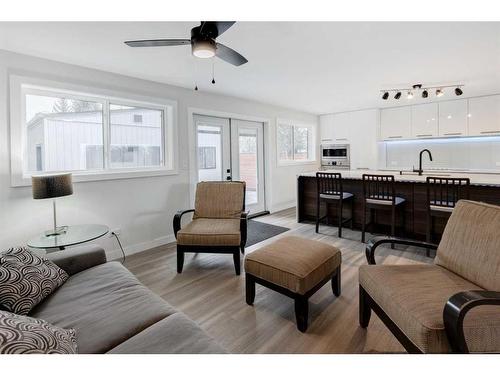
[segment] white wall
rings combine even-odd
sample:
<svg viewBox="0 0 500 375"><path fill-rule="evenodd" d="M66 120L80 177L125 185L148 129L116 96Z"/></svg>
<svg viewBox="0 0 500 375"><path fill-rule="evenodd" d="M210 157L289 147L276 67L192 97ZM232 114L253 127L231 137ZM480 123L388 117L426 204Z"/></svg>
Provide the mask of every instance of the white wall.
<svg viewBox="0 0 500 375"><path fill-rule="evenodd" d="M101 223L114 228L121 228L121 237L128 253L173 241L172 220L175 211L189 206L189 166L187 117L189 107L267 118L271 121L266 132L267 152L266 159L269 193L267 198L268 208L272 210L294 206L296 190L296 173L315 170L318 165L305 165L276 167L275 132L276 118L286 118L317 124L318 116L241 99L218 95L209 94L105 72L22 55L0 50L0 250L11 246L25 244L28 239L49 228L52 220L49 201L31 199L31 187L10 187L9 117L9 74L15 74L55 80L86 86L174 100L178 101L179 153L179 175L77 183L74 187L74 195L60 199L58 204L60 224ZM109 238L100 240L112 257L117 255L117 245Z"/></svg>

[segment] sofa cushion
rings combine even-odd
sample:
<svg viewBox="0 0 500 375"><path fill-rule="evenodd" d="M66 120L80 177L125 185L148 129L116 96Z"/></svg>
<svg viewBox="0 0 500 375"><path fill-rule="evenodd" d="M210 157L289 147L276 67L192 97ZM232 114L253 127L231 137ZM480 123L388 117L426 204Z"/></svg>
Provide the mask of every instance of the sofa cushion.
<svg viewBox="0 0 500 375"><path fill-rule="evenodd" d="M177 233L177 243L181 245L200 246L240 246L241 237L240 228L240 219L210 219L198 218L200 219L195 219L189 223Z"/></svg>
<svg viewBox="0 0 500 375"><path fill-rule="evenodd" d="M195 199L195 211L193 215L193 219L200 218L225 219L239 219L243 210L244 205L245 183L236 181L226 182L211 181L209 182L201 182L197 184Z"/></svg>
<svg viewBox="0 0 500 375"><path fill-rule="evenodd" d="M461 200L457 203L447 224L437 251L435 263L461 276L487 290L500 291L500 206L477 202Z"/></svg>
<svg viewBox="0 0 500 375"><path fill-rule="evenodd" d="M341 264L341 252L336 248L323 242L306 239L294 236L288 236L280 239L247 255L245 259L245 271L248 273L299 294L304 294L314 287L326 277L333 273L336 268Z"/></svg>
<svg viewBox="0 0 500 375"><path fill-rule="evenodd" d="M142 285L127 269L117 262L109 262L72 275L65 284L32 311L32 317L43 319L57 326L76 329L79 353L104 353L162 319L174 313L174 309L161 298Z"/></svg>
<svg viewBox="0 0 500 375"><path fill-rule="evenodd" d="M67 273L49 260L36 254L24 247L17 247L8 250L0 255L0 305L4 308L13 313L25 315L29 313L31 309L63 284L69 277Z"/></svg>
<svg viewBox="0 0 500 375"><path fill-rule="evenodd" d="M113 349L108 353L115 354L201 354L224 353L226 352L194 322L182 313L177 312L156 323Z"/></svg>
<svg viewBox="0 0 500 375"><path fill-rule="evenodd" d="M0 354L77 354L77 346L75 330L71 329L67 330L54 326L43 320L4 311L0 311Z"/></svg>
<svg viewBox="0 0 500 375"><path fill-rule="evenodd" d="M478 286L439 266L415 264L417 265L364 265L359 268L359 283L392 320L420 350L426 353L445 353L451 350L447 339L443 321L443 312L445 304L450 297L458 292L470 290L482 290ZM500 307L492 306L485 307L472 309L464 322L464 331L471 351L500 351Z"/></svg>

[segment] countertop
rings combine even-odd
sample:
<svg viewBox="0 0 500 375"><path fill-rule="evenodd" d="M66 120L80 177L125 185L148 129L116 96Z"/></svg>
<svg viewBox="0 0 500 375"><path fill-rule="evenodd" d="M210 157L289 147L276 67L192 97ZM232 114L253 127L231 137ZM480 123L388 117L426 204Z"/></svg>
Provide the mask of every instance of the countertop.
<svg viewBox="0 0 500 375"><path fill-rule="evenodd" d="M495 186L500 187L500 174L472 173L448 171L425 171L421 177L419 175L410 171L404 171L401 176L399 171L393 170L327 170L319 172L336 172L341 173L343 178L350 179L362 179L362 174L371 174L394 175L395 181L406 182L425 183L428 176L441 177L464 177L470 179L471 185L488 186ZM316 171L312 172L300 173L298 176L311 177L315 177Z"/></svg>

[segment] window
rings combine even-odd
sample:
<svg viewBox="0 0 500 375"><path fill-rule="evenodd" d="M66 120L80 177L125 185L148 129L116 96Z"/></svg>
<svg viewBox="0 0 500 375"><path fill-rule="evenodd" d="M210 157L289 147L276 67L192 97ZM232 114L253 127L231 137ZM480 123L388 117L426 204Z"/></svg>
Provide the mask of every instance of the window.
<svg viewBox="0 0 500 375"><path fill-rule="evenodd" d="M98 180L100 176L106 179L131 176L134 172L137 176L175 173L174 164L174 117L175 103L163 100L163 104L132 100L123 96L109 96L67 90L59 83L54 83L54 88L25 82L23 77L12 76L11 81L12 110L11 114L12 160L13 185L26 185L33 173L43 173L72 172L77 180Z"/></svg>
<svg viewBox="0 0 500 375"><path fill-rule="evenodd" d="M304 162L311 162L315 161L313 126L298 125L285 121L278 121L277 132L277 142L278 164L290 164Z"/></svg>
<svg viewBox="0 0 500 375"><path fill-rule="evenodd" d="M198 169L215 169L217 168L216 163L216 147L210 146L205 146L201 147L198 147Z"/></svg>

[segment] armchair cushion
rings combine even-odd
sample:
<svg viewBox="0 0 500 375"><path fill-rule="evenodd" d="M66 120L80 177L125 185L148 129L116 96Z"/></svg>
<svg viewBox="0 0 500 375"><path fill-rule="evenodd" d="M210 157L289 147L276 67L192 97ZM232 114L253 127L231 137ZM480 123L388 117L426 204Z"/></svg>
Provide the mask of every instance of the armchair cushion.
<svg viewBox="0 0 500 375"><path fill-rule="evenodd" d="M195 211L192 219L202 218L221 219L239 219L244 208L245 182L222 182L212 181L210 182L201 182L197 184L195 203Z"/></svg>
<svg viewBox="0 0 500 375"><path fill-rule="evenodd" d="M437 251L435 263L459 275L486 290L500 291L500 206L471 201L461 200L457 204L447 224Z"/></svg>
<svg viewBox="0 0 500 375"><path fill-rule="evenodd" d="M413 265L371 265L361 266L359 270L359 283L371 297L416 346L425 353L445 353L451 350L447 338L443 321L443 310L448 299L456 293L469 290L478 290L478 286L439 266L423 264ZM487 352L500 350L500 309L495 306L485 306L471 310L464 322L464 332L471 351Z"/></svg>
<svg viewBox="0 0 500 375"><path fill-rule="evenodd" d="M217 219L199 218L195 219L188 224L177 233L177 244L181 245L198 246L240 246L241 237L240 226L240 220L238 215L238 219Z"/></svg>

